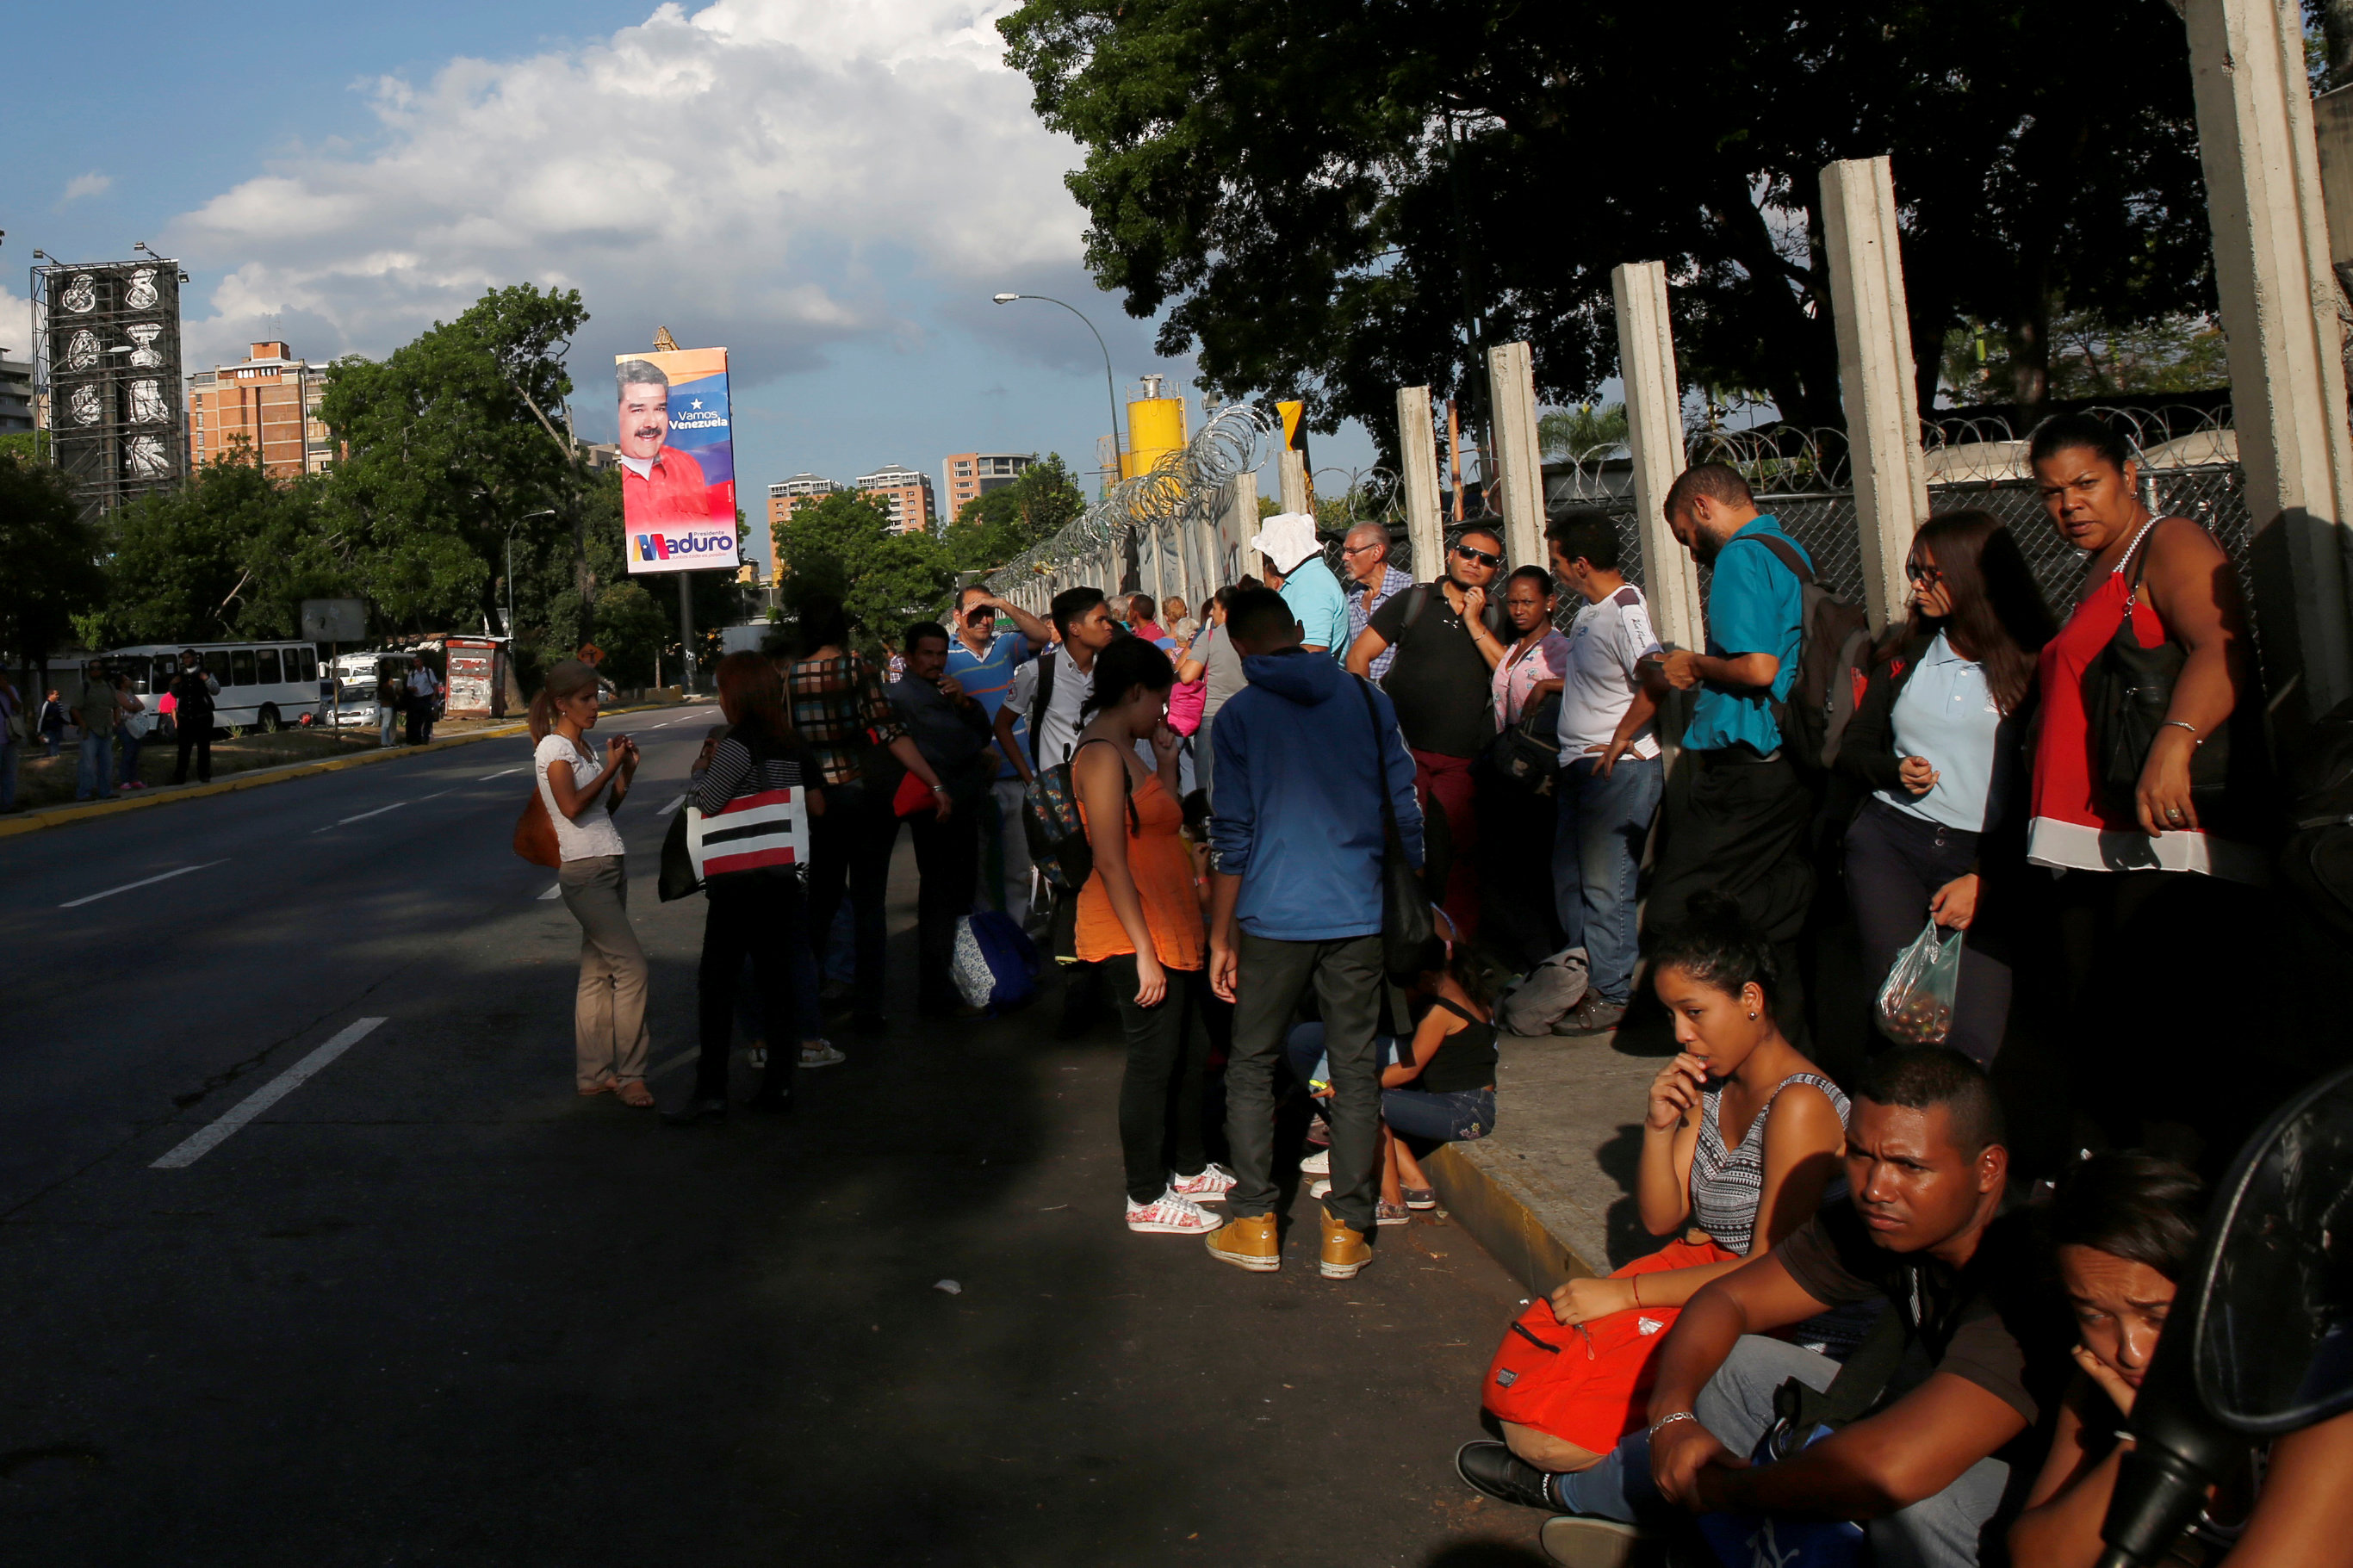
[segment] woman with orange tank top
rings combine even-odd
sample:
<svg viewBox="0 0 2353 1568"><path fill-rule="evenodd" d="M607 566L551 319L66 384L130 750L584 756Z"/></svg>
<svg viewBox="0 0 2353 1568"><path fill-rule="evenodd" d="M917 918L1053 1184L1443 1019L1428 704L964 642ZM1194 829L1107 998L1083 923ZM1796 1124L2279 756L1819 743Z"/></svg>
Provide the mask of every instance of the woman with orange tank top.
<svg viewBox="0 0 2353 1568"><path fill-rule="evenodd" d="M1149 1234L1206 1234L1223 1222L1201 1205L1223 1201L1233 1177L1207 1160L1202 1141L1202 1094L1207 1056L1206 928L1195 884L1192 858L1181 833L1177 736L1165 719L1176 671L1165 650L1140 637L1121 637L1098 656L1081 737L1071 761L1073 787L1094 860L1076 905L1075 941L1078 959L1101 964L1107 990L1117 998L1128 1049L1118 1105L1130 1229ZM1158 766L1147 769L1136 752L1147 741Z"/></svg>

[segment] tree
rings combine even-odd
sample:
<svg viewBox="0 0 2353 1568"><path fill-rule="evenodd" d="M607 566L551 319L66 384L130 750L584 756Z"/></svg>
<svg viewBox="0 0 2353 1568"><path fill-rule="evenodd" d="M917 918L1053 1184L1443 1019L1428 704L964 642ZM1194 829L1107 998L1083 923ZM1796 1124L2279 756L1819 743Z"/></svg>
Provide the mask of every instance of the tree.
<svg viewBox="0 0 2353 1568"><path fill-rule="evenodd" d="M657 655L668 657L668 672L674 677L681 670L677 659L678 630L675 616L640 581L616 582L600 592L596 606L596 639L606 657L600 669L619 687L650 687L658 669Z"/></svg>
<svg viewBox="0 0 2353 1568"><path fill-rule="evenodd" d="M201 468L185 487L137 498L109 518L112 591L98 624L110 642L171 642L295 637L302 598L341 596L352 589L353 558L320 526L323 481L309 477L284 485L263 473L248 447L239 447Z"/></svg>
<svg viewBox="0 0 2353 1568"><path fill-rule="evenodd" d="M1629 422L1624 404L1612 402L1597 407L1589 403L1574 409L1555 409L1545 412L1538 420L1540 455L1546 460L1577 460L1624 446L1629 438Z"/></svg>
<svg viewBox="0 0 2353 1568"><path fill-rule="evenodd" d="M943 541L956 571L985 572L1000 567L1026 550L1048 539L1086 509L1087 500L1059 453L1050 453L1018 475L1012 484L967 500L944 532Z"/></svg>
<svg viewBox="0 0 2353 1568"><path fill-rule="evenodd" d="M2211 317L2176 313L2150 322L2116 326L2089 311L2067 311L2054 318L2049 331L2048 395L2057 400L2147 395L2224 388L2230 384L2225 342L2219 322ZM1956 328L1947 340L1942 365L1945 388L1957 405L2007 401L2014 378L2015 343L2003 331L1977 322Z"/></svg>
<svg viewBox="0 0 2353 1568"><path fill-rule="evenodd" d="M819 591L848 602L852 580L871 552L889 532L888 511L862 494L842 490L794 511L779 536L780 565L799 592Z"/></svg>
<svg viewBox="0 0 2353 1568"><path fill-rule="evenodd" d="M861 494L839 492L794 512L779 538L784 568L796 597L818 591L836 596L871 637L894 637L908 621L925 618L954 581L949 548L926 532L891 533L886 510Z"/></svg>
<svg viewBox="0 0 2353 1568"><path fill-rule="evenodd" d="M575 606L593 602L599 579L587 564L592 480L568 435L554 424L573 387L563 358L570 338L588 318L576 290L547 291L524 284L491 290L453 321L436 325L379 363L347 357L330 366L321 416L344 447L324 500L326 522L349 547L355 584L394 625L414 627L484 623L496 608L510 524L537 510L554 514L519 524L516 551L543 553L565 533L571 535Z"/></svg>
<svg viewBox="0 0 2353 1568"><path fill-rule="evenodd" d="M1967 316L2001 322L2018 344L2012 396L2041 401L2050 314L2063 300L2125 323L2210 308L2210 258L2183 30L2163 0L1698 0L1690 5L1442 0L1411 7L1315 0L1273 8L1236 0L1029 0L998 25L1047 123L1086 150L1068 184L1090 216L1089 268L1140 318L1165 312L1160 352L1198 351L1205 386L1237 395L1277 388L1305 396L1317 429L1353 415L1388 437L1394 387L1422 383L1483 406L1482 349L1522 337L1533 341L1540 396L1558 405L1588 399L1615 365L1609 268L1630 258L1663 258L1685 380L1718 393L1761 392L1794 422L1832 425L1841 419L1818 171L1835 158L1893 154L1915 342L1934 345ZM2129 89L2086 91L2084 61Z"/></svg>
<svg viewBox="0 0 2353 1568"><path fill-rule="evenodd" d="M100 559L104 543L97 529L83 521L72 495L56 468L0 452L0 559L7 564L0 574L0 648L15 652L24 668L46 670L47 655L66 640L77 617L100 605L108 584Z"/></svg>

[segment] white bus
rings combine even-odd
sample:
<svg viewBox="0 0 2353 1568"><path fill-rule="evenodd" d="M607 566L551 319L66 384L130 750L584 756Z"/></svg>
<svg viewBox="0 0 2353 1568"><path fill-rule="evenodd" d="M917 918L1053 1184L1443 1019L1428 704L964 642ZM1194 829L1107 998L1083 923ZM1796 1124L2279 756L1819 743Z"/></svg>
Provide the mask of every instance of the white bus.
<svg viewBox="0 0 2353 1568"><path fill-rule="evenodd" d="M213 723L220 727L257 728L269 732L297 722L304 712L323 719L321 663L314 644L289 641L142 645L112 650L98 657L131 674L134 689L153 710L178 669L182 649L194 648L219 688Z"/></svg>

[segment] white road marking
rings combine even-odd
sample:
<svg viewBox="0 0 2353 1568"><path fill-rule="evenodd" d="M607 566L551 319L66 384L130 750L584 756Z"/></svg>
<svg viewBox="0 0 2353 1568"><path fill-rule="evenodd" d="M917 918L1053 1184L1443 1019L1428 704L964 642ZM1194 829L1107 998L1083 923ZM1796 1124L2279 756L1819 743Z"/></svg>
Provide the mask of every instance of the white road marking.
<svg viewBox="0 0 2353 1568"><path fill-rule="evenodd" d="M153 1162L151 1169L176 1169L189 1166L329 1065L351 1047L386 1020L383 1017L365 1017L352 1024L266 1084L219 1118Z"/></svg>
<svg viewBox="0 0 2353 1568"><path fill-rule="evenodd" d="M367 812L341 819L334 826L345 826L357 821L368 819L400 808L411 803L403 801Z"/></svg>
<svg viewBox="0 0 2353 1568"><path fill-rule="evenodd" d="M60 909L73 909L124 892L167 880L227 862L223 859L183 868L77 899L59 905Z"/></svg>
<svg viewBox="0 0 2353 1568"><path fill-rule="evenodd" d="M485 775L481 775L477 782L487 782L522 772L528 771L523 767L519 766Z"/></svg>
<svg viewBox="0 0 2353 1568"><path fill-rule="evenodd" d="M446 790L420 798L419 803L440 797L454 792L450 790Z"/></svg>
<svg viewBox="0 0 2353 1568"><path fill-rule="evenodd" d="M560 882L536 896L538 901L545 901L559 898L564 890Z"/></svg>
<svg viewBox="0 0 2353 1568"><path fill-rule="evenodd" d="M667 817L682 805L688 797L682 794L660 808L656 814L658 818Z"/></svg>

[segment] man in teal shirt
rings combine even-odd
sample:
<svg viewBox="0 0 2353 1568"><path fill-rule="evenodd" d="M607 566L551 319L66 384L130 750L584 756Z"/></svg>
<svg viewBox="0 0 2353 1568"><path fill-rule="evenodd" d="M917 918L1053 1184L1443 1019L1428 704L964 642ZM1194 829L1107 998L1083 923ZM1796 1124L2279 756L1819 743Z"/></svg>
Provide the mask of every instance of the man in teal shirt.
<svg viewBox="0 0 2353 1568"><path fill-rule="evenodd" d="M1306 652L1325 654L1336 660L1344 658L1350 644L1346 599L1335 576L1323 558L1313 519L1303 513L1282 513L1269 517L1250 543L1265 563L1264 579L1291 607L1305 634L1301 646Z"/></svg>
<svg viewBox="0 0 2353 1568"><path fill-rule="evenodd" d="M1758 511L1746 481L1727 464L1705 464L1688 469L1671 486L1663 508L1670 529L1700 564L1713 567L1707 595L1705 652L1672 649L1660 661L1665 685L1694 693L1679 757L1664 793L1663 840L1644 915L1647 931L1665 931L1688 920L1693 897L1706 889L1726 897L1777 950L1785 986L1774 1011L1793 1039L1801 1038L1804 1022L1795 947L1812 897L1815 876L1803 849L1815 805L1813 791L1787 752L1772 705L1787 700L1796 679L1801 633L1802 584L1761 538L1782 540L1811 568L1810 559L1770 515Z"/></svg>

